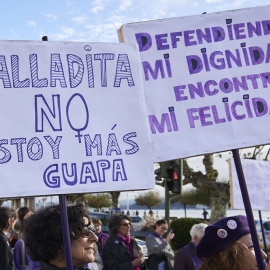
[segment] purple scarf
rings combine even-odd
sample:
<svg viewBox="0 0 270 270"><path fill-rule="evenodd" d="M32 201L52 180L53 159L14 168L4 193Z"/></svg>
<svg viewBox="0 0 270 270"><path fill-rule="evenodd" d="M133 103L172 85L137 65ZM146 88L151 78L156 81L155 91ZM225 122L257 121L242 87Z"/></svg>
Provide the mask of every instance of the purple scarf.
<svg viewBox="0 0 270 270"><path fill-rule="evenodd" d="M157 234L156 232L151 232L146 235L146 240L148 236L151 235L152 235L160 239L161 242L165 241L164 240L162 236Z"/></svg>
<svg viewBox="0 0 270 270"><path fill-rule="evenodd" d="M101 238L103 234L102 230L99 234L97 234L98 239L102 239Z"/></svg>
<svg viewBox="0 0 270 270"><path fill-rule="evenodd" d="M133 260L135 259L134 252L133 254L133 249L131 241L130 234L128 234L125 238L122 234L118 233L116 234L119 239L125 244L132 256ZM139 266L135 266L134 269L135 270L140 270L140 267Z"/></svg>

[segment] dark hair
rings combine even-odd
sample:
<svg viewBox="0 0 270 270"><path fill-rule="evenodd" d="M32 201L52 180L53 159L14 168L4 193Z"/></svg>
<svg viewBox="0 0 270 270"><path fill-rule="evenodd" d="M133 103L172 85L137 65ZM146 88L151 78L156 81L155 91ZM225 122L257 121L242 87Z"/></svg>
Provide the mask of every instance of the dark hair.
<svg viewBox="0 0 270 270"><path fill-rule="evenodd" d="M31 211L28 207L24 206L25 207L22 207L18 210L17 214L18 212L18 218L20 223L24 223L23 222L25 215Z"/></svg>
<svg viewBox="0 0 270 270"><path fill-rule="evenodd" d="M26 240L25 242L27 249L28 254L32 260L37 261L43 261L47 262L56 257L60 253L64 254L63 247L62 224L61 222L60 207L59 205L52 205L41 210L30 216L25 222L25 236ZM73 205L67 206L68 219L70 234L71 244L75 239L79 239L83 232L85 226L90 225L91 221L90 217L87 213L85 208L83 204ZM87 225L84 218L88 219L88 223Z"/></svg>
<svg viewBox="0 0 270 270"><path fill-rule="evenodd" d="M20 230L21 234L23 232L24 228L23 229L24 225L23 227L24 219L25 215L31 211L28 207L24 206L25 207L22 207L19 209L17 213L18 215Z"/></svg>
<svg viewBox="0 0 270 270"><path fill-rule="evenodd" d="M9 221L8 223L9 218L13 218L15 219L17 218L17 214L16 213L12 208L4 207L0 207L0 231L7 229L9 226Z"/></svg>
<svg viewBox="0 0 270 270"><path fill-rule="evenodd" d="M130 216L129 218L127 215L119 214L113 214L108 220L108 224L109 230L111 234L117 234L118 231L121 223L124 220L129 220L131 222Z"/></svg>
<svg viewBox="0 0 270 270"><path fill-rule="evenodd" d="M156 222L153 227L154 230L156 230L157 226L164 225L162 224L167 224L167 221L164 219L163 219L156 221Z"/></svg>

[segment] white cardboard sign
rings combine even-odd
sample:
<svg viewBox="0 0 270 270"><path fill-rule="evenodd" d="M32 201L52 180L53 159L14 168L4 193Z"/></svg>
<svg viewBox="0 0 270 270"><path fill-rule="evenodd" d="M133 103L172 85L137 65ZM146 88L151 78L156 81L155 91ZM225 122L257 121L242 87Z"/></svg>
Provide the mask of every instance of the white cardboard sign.
<svg viewBox="0 0 270 270"><path fill-rule="evenodd" d="M145 82L145 91L148 114L148 122L151 132L155 157L155 161L162 161L258 145L270 143L270 69L270 6L259 7L209 14L126 24L122 26L118 33L121 41L139 45Z"/></svg>
<svg viewBox="0 0 270 270"><path fill-rule="evenodd" d="M0 198L76 193L115 191L153 188L155 184L153 169L153 153L147 123L140 58L136 46L127 44L58 42L0 41L0 124L1 128L0 149L0 177L1 181Z"/></svg>
<svg viewBox="0 0 270 270"><path fill-rule="evenodd" d="M270 191L270 163L265 161L260 161L248 159L241 159L242 166L249 195L250 202L253 210L257 210L270 211L270 199L269 195ZM233 209L245 209L239 184L238 178L233 159L230 160L231 168L231 175L230 179L231 193L231 203Z"/></svg>

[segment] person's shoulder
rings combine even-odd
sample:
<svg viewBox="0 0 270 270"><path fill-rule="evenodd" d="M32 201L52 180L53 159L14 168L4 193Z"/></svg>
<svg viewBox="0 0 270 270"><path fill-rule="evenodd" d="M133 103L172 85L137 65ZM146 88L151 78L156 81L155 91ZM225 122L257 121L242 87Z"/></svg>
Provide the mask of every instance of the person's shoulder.
<svg viewBox="0 0 270 270"><path fill-rule="evenodd" d="M115 239L113 235L110 235L107 240L108 241L113 241L111 240ZM105 235L104 236L105 238Z"/></svg>
<svg viewBox="0 0 270 270"><path fill-rule="evenodd" d="M183 247L179 249L176 255L176 257L181 256L184 254L185 256L186 252L184 248L185 247Z"/></svg>
<svg viewBox="0 0 270 270"><path fill-rule="evenodd" d="M146 243L153 243L158 242L159 244L160 239L152 234L151 233L146 236L146 241L145 239Z"/></svg>
<svg viewBox="0 0 270 270"><path fill-rule="evenodd" d="M188 244L182 247L177 251L180 252L185 252L185 249L188 248L188 249L192 246L193 247L192 241L191 240Z"/></svg>
<svg viewBox="0 0 270 270"><path fill-rule="evenodd" d="M105 233L104 232L102 237L107 238L107 239L111 236Z"/></svg>
<svg viewBox="0 0 270 270"><path fill-rule="evenodd" d="M7 239L6 235L1 231L0 232L0 238L5 239Z"/></svg>
<svg viewBox="0 0 270 270"><path fill-rule="evenodd" d="M116 249L120 246L121 242L121 241L118 237L114 235L110 235L108 239L106 241L103 248L102 255L103 257L105 253L110 252L115 249Z"/></svg>
<svg viewBox="0 0 270 270"><path fill-rule="evenodd" d="M146 236L146 240L149 239L154 239L158 237L155 236L151 233L150 233Z"/></svg>
<svg viewBox="0 0 270 270"><path fill-rule="evenodd" d="M3 245L8 245L8 241L6 236L2 233L0 233L0 244Z"/></svg>
<svg viewBox="0 0 270 270"><path fill-rule="evenodd" d="M106 246L107 242L109 244L117 244L121 241L120 240L117 236L112 234L112 235L109 236L105 244Z"/></svg>
<svg viewBox="0 0 270 270"><path fill-rule="evenodd" d="M190 242L185 246L184 246L178 250L177 255L176 253L175 259L178 261L181 257L181 260L185 258L186 258L186 257L191 250L190 249L190 243L192 242ZM187 249L190 251L185 250Z"/></svg>
<svg viewBox="0 0 270 270"><path fill-rule="evenodd" d="M21 239L17 241L15 242L17 243L15 243L13 251L17 250L22 248L22 241L24 240Z"/></svg>

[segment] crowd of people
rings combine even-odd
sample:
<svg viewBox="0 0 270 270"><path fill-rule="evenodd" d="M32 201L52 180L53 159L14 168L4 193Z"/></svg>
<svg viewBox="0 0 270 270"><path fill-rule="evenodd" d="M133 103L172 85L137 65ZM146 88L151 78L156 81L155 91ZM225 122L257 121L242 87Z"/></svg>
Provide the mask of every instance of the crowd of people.
<svg viewBox="0 0 270 270"><path fill-rule="evenodd" d="M109 234L102 232L102 223L100 219L91 219L83 204L76 204L67 206L70 241L73 270L163 270L253 270L258 269L255 253L246 216L241 215L223 218L213 224L207 225L203 223L193 225L190 231L191 241L185 246L179 249L176 255L170 244L175 234L164 219L156 220L152 231L147 234L145 240L148 250L148 258L145 258L142 248L130 234L131 224L131 218L127 215L120 213L111 215L108 221ZM66 270L66 261L63 240L60 205L51 205L34 213L27 207L20 208L17 212L10 208L0 206L0 270ZM267 255L261 250L262 259L264 260L266 269L270 269L270 264L266 265ZM16 223L18 225L17 237L13 229Z"/></svg>

